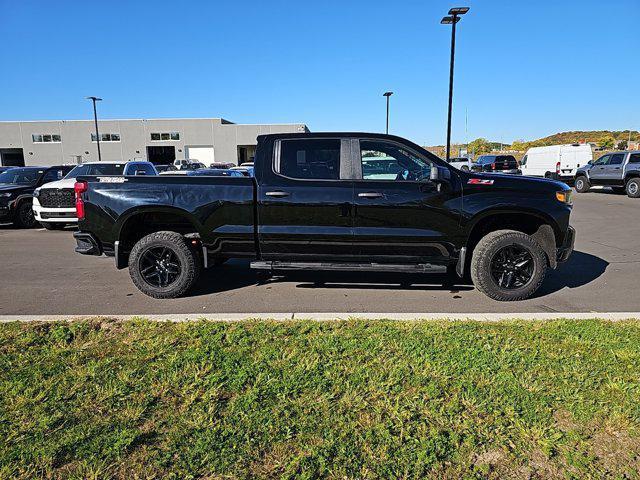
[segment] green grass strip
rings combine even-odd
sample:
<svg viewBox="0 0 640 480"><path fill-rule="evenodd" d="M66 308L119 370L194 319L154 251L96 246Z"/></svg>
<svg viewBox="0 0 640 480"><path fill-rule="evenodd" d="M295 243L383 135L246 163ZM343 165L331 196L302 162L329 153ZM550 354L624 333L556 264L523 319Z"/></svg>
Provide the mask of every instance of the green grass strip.
<svg viewBox="0 0 640 480"><path fill-rule="evenodd" d="M128 322L14 323L0 325L0 478L210 478L638 478L640 470L640 321L455 322L339 321L158 323L141 320Z"/></svg>

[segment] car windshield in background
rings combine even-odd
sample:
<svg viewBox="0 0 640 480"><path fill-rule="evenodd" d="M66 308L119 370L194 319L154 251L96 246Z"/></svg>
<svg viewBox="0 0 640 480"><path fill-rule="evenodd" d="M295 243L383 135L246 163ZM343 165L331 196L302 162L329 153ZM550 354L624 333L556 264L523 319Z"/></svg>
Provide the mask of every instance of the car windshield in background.
<svg viewBox="0 0 640 480"><path fill-rule="evenodd" d="M30 185L35 184L44 171L42 168L13 168L0 174L0 184Z"/></svg>
<svg viewBox="0 0 640 480"><path fill-rule="evenodd" d="M122 175L125 166L125 162L120 164L89 164L79 165L73 168L64 178L75 178L81 176L110 175Z"/></svg>
<svg viewBox="0 0 640 480"><path fill-rule="evenodd" d="M494 162L495 157L480 156L477 160L476 163L480 165L489 164Z"/></svg>

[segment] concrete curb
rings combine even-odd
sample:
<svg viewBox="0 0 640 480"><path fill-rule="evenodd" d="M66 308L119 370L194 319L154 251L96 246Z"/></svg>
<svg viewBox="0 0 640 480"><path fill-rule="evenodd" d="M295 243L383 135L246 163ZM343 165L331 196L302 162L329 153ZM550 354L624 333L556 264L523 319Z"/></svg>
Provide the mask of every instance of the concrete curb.
<svg viewBox="0 0 640 480"><path fill-rule="evenodd" d="M320 313L263 313L181 314L97 315L0 315L0 323L15 322L35 322L72 321L105 318L121 321L141 318L153 321L185 322L202 320L230 322L248 320L273 320L277 321L300 320L331 321L353 319L387 319L399 321L416 320L440 320L459 321L466 320L491 322L509 320L537 321L559 319L581 320L594 318L611 321L618 321L630 319L640 319L640 312L599 312L577 313L467 313Z"/></svg>

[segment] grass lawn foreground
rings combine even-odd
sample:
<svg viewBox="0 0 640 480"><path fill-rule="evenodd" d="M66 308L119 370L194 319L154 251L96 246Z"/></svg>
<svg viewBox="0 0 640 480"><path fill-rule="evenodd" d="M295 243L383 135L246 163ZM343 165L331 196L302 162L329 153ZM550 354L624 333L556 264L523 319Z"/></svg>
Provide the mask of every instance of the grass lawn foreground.
<svg viewBox="0 0 640 480"><path fill-rule="evenodd" d="M100 320L63 323L9 323L0 325L0 478L112 478L203 479L234 478L640 478L640 321L561 320L534 322L367 321L213 322L168 323L139 320L123 322Z"/></svg>

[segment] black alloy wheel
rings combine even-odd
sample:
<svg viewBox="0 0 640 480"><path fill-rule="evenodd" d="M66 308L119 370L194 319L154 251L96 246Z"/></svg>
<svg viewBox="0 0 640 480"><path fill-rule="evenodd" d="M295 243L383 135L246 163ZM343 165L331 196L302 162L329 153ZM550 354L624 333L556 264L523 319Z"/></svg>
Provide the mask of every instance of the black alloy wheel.
<svg viewBox="0 0 640 480"><path fill-rule="evenodd" d="M17 208L16 215L16 223L19 227L28 228L35 226L36 222L31 203L26 201L22 201Z"/></svg>
<svg viewBox="0 0 640 480"><path fill-rule="evenodd" d="M174 283L178 278L182 271L180 260L174 251L167 247L163 246L155 246L145 250L140 257L139 264L139 270L143 280L153 287L158 287L162 288L167 287Z"/></svg>
<svg viewBox="0 0 640 480"><path fill-rule="evenodd" d="M508 290L518 289L524 287L531 282L534 272L534 260L530 251L521 245L513 244L499 249L494 255L491 261L491 276L499 287Z"/></svg>

